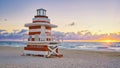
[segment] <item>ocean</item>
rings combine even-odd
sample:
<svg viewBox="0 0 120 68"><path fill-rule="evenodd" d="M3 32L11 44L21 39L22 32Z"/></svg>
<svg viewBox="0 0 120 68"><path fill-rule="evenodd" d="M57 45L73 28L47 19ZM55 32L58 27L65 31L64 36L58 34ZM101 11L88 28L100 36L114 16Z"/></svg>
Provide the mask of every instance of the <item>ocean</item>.
<svg viewBox="0 0 120 68"><path fill-rule="evenodd" d="M59 48L62 49L70 49L83 50L91 50L104 51L115 51L120 52L120 42L110 42L112 43L106 42L62 42L59 44ZM23 47L27 45L27 43L26 42L18 41L0 41L0 46L5 46L18 47Z"/></svg>

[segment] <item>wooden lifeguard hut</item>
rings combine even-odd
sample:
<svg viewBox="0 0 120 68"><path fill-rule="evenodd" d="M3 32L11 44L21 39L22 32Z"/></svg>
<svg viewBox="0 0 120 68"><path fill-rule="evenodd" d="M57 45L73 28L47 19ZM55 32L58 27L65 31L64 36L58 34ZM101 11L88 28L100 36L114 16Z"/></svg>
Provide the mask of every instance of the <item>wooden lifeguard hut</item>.
<svg viewBox="0 0 120 68"><path fill-rule="evenodd" d="M47 57L53 56L62 57L61 53L60 55L58 51L58 46L60 42L56 40L55 40L51 34L51 30L52 28L56 28L57 26L58 25L54 25L50 23L50 18L49 20L47 15L46 17L46 10L41 8L42 9L37 9L37 14L35 17L34 15L33 22L31 23L24 24L26 25L24 26L29 28L28 40L27 45L28 46L24 47L24 55L38 55L42 56Z"/></svg>

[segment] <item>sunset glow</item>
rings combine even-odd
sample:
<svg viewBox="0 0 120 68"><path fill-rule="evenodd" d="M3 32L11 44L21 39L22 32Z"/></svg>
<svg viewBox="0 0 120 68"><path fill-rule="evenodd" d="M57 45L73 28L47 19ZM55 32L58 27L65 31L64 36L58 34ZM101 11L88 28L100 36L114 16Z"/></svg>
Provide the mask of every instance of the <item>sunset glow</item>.
<svg viewBox="0 0 120 68"><path fill-rule="evenodd" d="M0 0L0 9L1 7L0 14L0 34L1 34L0 38L1 38L0 40L9 39L15 39L13 36L14 34L20 37L16 39L22 39L21 36L22 38L21 32L27 33L27 31L28 29L24 27L24 24L27 23L32 23L32 19L36 13L36 9L41 8L43 8L47 10L47 14L46 14L51 20L50 22L59 26L57 27L59 28L53 29L53 31L57 31L57 34L60 35L64 35L64 40L73 40L81 42L119 42L120 40L120 10L119 5L120 7L120 1L118 0L99 0L101 1L95 0L73 0L69 1L65 0L55 1L57 0L52 1L48 0L33 0L35 1L29 0L31 1L25 0L18 0L20 1L12 0ZM24 31L25 29L26 31L26 32ZM14 31L17 30L16 32Z"/></svg>
<svg viewBox="0 0 120 68"><path fill-rule="evenodd" d="M64 40L64 42L103 42L107 43L116 42L120 42L120 40L112 40L108 39L110 40Z"/></svg>
<svg viewBox="0 0 120 68"><path fill-rule="evenodd" d="M103 42L108 42L106 43L111 42L117 42L119 40L100 40Z"/></svg>

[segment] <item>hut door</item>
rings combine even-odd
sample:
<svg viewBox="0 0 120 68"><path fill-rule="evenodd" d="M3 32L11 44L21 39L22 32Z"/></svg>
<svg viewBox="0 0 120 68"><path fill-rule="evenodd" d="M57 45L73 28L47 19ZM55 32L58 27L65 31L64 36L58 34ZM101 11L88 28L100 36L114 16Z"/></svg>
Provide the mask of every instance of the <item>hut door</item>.
<svg viewBox="0 0 120 68"><path fill-rule="evenodd" d="M35 35L35 41L39 41L39 35Z"/></svg>

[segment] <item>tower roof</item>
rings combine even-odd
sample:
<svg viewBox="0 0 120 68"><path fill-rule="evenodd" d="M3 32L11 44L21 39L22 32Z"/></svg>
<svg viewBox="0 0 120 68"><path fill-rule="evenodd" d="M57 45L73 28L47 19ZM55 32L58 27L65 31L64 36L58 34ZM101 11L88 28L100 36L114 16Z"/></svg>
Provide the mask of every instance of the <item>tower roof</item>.
<svg viewBox="0 0 120 68"><path fill-rule="evenodd" d="M39 9L37 9L37 11L42 10L47 11L45 9L41 8Z"/></svg>

